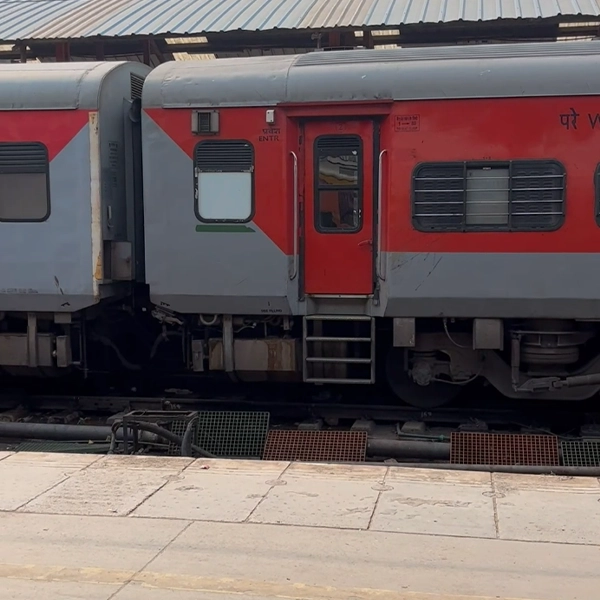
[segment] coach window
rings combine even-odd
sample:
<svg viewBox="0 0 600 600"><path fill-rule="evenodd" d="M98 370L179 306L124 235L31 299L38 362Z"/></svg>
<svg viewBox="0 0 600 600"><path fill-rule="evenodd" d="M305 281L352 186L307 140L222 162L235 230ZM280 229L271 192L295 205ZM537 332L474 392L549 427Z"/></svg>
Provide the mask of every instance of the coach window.
<svg viewBox="0 0 600 600"><path fill-rule="evenodd" d="M361 230L362 152L362 142L359 136L345 136L325 136L317 138L315 142L315 188L314 192L315 202L315 228L320 233L353 233Z"/></svg>
<svg viewBox="0 0 600 600"><path fill-rule="evenodd" d="M48 218L50 211L49 176L49 165L47 148L42 143L6 143L0 142L0 221L9 222L41 222Z"/></svg>
<svg viewBox="0 0 600 600"><path fill-rule="evenodd" d="M555 161L531 161L489 162L467 163L430 163L418 165L413 174L413 224L417 230L426 231L550 231L560 228L564 219L565 185L565 171L563 166Z"/></svg>
<svg viewBox="0 0 600 600"><path fill-rule="evenodd" d="M253 217L254 175L254 150L249 142L243 140L237 141L233 140L211 141L199 142L195 149L194 157L195 179L195 211L198 219L205 222L247 222Z"/></svg>

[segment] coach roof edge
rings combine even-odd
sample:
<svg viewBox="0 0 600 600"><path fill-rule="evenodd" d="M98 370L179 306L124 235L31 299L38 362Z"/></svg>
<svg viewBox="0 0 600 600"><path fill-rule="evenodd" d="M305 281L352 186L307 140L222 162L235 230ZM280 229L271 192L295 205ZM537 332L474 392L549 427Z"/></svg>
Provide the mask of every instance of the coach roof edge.
<svg viewBox="0 0 600 600"><path fill-rule="evenodd" d="M589 42L504 44L475 46L321 52L292 56L276 56L222 59L203 61L168 62L156 68L147 78L143 101L145 107L162 107L167 108L259 105L273 105L282 103L384 100L407 100L453 98L596 95L600 93L600 42Z"/></svg>
<svg viewBox="0 0 600 600"><path fill-rule="evenodd" d="M98 108L99 100L99 90L105 77L111 72L128 64L137 65L124 61L91 62L0 64L0 111L13 110L63 110L84 109L93 110Z"/></svg>

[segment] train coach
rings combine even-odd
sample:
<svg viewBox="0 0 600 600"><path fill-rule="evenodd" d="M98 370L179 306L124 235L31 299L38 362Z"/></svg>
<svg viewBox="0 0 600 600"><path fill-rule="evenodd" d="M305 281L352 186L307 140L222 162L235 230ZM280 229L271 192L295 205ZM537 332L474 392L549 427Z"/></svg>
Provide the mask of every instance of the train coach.
<svg viewBox="0 0 600 600"><path fill-rule="evenodd" d="M0 64L0 365L4 373L15 375L51 375L87 366L86 354L92 339L99 345L114 345L120 328L106 324L114 319L114 308L124 297L128 302L135 282L143 280L143 220L139 115L143 80L150 69L141 64L120 62Z"/></svg>
<svg viewBox="0 0 600 600"><path fill-rule="evenodd" d="M487 382L507 398L582 401L600 390L600 283L594 277L599 261L600 47L595 41L494 46L317 52L305 55L165 63L149 73L143 84L141 119L144 267L155 331L144 363L150 368L168 367L198 375L217 374L243 381L286 381L326 385L387 383L402 400L427 409L448 402L475 380ZM111 95L115 113L122 116L124 92ZM38 275L23 262L22 276L32 287ZM122 167L129 174L139 155L135 150ZM106 344L116 354L120 345L103 333ZM29 319L43 306L20 309ZM35 337L28 329L27 346L31 353Z"/></svg>

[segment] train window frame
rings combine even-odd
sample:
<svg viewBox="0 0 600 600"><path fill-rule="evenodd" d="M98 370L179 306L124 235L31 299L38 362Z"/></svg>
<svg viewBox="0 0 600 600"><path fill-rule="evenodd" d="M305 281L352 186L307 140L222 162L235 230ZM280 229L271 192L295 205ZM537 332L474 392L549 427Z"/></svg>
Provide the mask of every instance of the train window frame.
<svg viewBox="0 0 600 600"><path fill-rule="evenodd" d="M597 226L600 226L600 163L598 163L594 172L595 206L594 210L595 214L595 219Z"/></svg>
<svg viewBox="0 0 600 600"><path fill-rule="evenodd" d="M346 235L360 233L364 227L363 218L364 186L364 143L362 137L357 134L325 134L317 136L313 143L313 226L318 233L326 235ZM320 165L321 149L326 152L327 148L320 148L318 144L324 140L339 141L337 145L332 144L330 148L340 153L344 151L344 140L357 140L358 172L356 185L348 186L324 185L320 183ZM357 192L356 209L358 213L358 225L347 229L323 227L320 220L321 192L332 192L339 191ZM347 144L346 145L347 150L352 147Z"/></svg>
<svg viewBox="0 0 600 600"><path fill-rule="evenodd" d="M555 159L521 159L505 161L444 161L421 162L414 167L411 176L411 217L413 228L424 233L457 232L465 233L480 232L549 232L556 231L563 226L566 218L567 202L567 173L563 164ZM495 169L509 169L508 202L507 224L466 224L467 214L466 208L467 196L467 171L471 169ZM454 216L461 218L454 224L423 225L423 220L429 216L425 214L417 214L418 204L417 194L428 190L417 190L418 175L425 170L434 168L462 169L462 176L454 179L462 181L462 187L452 191L462 194L462 212ZM514 180L523 176L514 175L514 171L520 169L529 169L536 168L553 168L555 173L538 177L549 177L562 178L562 188L547 188L559 192L560 198L556 200L540 200L540 204L544 202L556 202L560 208L560 214L552 215L540 214L536 216L554 216L559 217L551 224L529 224L520 225L514 222L515 218L527 216L513 212L511 208L515 202L527 202L523 200L515 200L514 196L521 190L513 185ZM542 191L546 188L541 187L534 190Z"/></svg>
<svg viewBox="0 0 600 600"><path fill-rule="evenodd" d="M41 223L47 221L51 214L50 168L50 160L47 146L43 143L38 141L32 142L10 142L4 141L0 143L0 179L5 175L44 175L45 179L45 203L46 209L43 217L33 218L27 218L3 217L0 206L0 223ZM43 156L41 161L37 165L31 164L27 164L27 161L19 161L17 157L3 156L7 150L27 147L31 149L36 148L42 151ZM8 164L4 162L5 157Z"/></svg>
<svg viewBox="0 0 600 600"><path fill-rule="evenodd" d="M254 146L249 140L243 139L211 139L209 140L201 140L194 146L193 157L194 199L194 213L199 222L206 223L237 224L247 223L253 220L255 213L255 169L256 155ZM200 198L200 177L202 173L217 174L250 174L250 210L248 216L243 218L211 218L203 217L201 213ZM200 170L198 167L198 161L199 149L203 146L213 146L232 147L233 143L247 146L250 152L251 163L249 169L244 170L239 168L234 168L225 164L217 165L212 169L206 169Z"/></svg>

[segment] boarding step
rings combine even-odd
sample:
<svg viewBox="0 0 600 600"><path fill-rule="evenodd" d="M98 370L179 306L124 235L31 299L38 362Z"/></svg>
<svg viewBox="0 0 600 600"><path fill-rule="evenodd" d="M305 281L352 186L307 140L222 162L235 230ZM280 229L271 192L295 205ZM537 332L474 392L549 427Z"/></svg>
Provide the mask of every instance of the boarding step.
<svg viewBox="0 0 600 600"><path fill-rule="evenodd" d="M375 318L363 315L318 315L306 315L303 320L303 380L308 383L323 384L370 384L375 382Z"/></svg>

